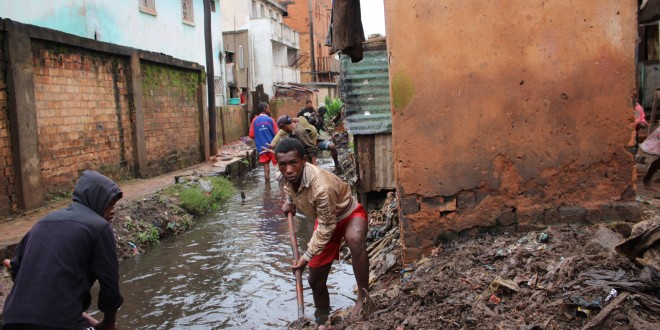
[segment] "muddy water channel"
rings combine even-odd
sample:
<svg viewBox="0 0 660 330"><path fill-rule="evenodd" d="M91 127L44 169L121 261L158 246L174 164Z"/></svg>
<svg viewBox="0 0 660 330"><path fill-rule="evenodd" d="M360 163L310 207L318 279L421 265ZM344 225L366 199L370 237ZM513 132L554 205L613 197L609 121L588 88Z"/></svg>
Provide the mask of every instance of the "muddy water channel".
<svg viewBox="0 0 660 330"><path fill-rule="evenodd" d="M259 169L234 181L238 193L217 212L198 221L189 232L163 241L147 253L120 263L121 287L125 302L118 314L118 327L133 329L248 329L285 328L289 322L297 319L297 309L294 278L290 270L292 255L286 220L280 210L284 195L274 181L267 187L263 181L263 170ZM348 307L354 304L354 279L350 264L336 261L329 279L331 302L334 309ZM313 230L313 221L299 215L296 219L299 246L304 250ZM306 282L307 274L304 273L305 315L312 318L314 311L311 292ZM241 199L240 192L245 192L245 200Z"/></svg>

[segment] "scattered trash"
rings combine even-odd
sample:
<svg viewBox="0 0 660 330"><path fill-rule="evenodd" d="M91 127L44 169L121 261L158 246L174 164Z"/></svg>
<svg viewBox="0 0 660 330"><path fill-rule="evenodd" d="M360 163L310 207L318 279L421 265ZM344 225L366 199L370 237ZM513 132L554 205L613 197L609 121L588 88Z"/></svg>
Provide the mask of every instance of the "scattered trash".
<svg viewBox="0 0 660 330"><path fill-rule="evenodd" d="M208 193L212 192L213 190L213 185L209 182L205 180L201 179L198 180L198 181L203 192Z"/></svg>
<svg viewBox="0 0 660 330"><path fill-rule="evenodd" d="M494 293L490 296L489 300L491 303L498 304L501 302L501 298L497 297Z"/></svg>
<svg viewBox="0 0 660 330"><path fill-rule="evenodd" d="M136 255L140 255L140 251L139 253L137 246L132 242L128 242L130 246L131 246L133 250L133 254Z"/></svg>
<svg viewBox="0 0 660 330"><path fill-rule="evenodd" d="M588 317L591 312L592 311L586 308L584 308L580 306L577 307L577 312L582 313L586 315Z"/></svg>
<svg viewBox="0 0 660 330"><path fill-rule="evenodd" d="M608 295L605 299L606 302L608 302L612 299L616 297L618 295L618 291L615 289L611 289L609 294Z"/></svg>
<svg viewBox="0 0 660 330"><path fill-rule="evenodd" d="M520 287L513 281L504 279L499 276L497 276L491 283L489 286L489 290L493 291L494 292L499 292L501 288L505 288L511 291L517 292L520 291Z"/></svg>

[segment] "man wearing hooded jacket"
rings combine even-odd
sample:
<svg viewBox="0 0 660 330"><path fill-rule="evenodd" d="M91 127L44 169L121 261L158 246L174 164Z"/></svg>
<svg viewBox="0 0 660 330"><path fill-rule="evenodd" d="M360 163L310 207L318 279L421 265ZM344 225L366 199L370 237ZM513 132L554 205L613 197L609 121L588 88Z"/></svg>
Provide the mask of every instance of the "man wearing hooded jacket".
<svg viewBox="0 0 660 330"><path fill-rule="evenodd" d="M10 270L14 285L5 302L2 330L23 329L84 329L92 327L99 329L115 329L116 312L124 301L119 290L118 260L116 253L116 240L109 222L114 214L114 205L123 195L117 184L108 178L94 171L84 171L76 184L73 194L73 202L67 207L51 213L38 221L17 246L15 258L4 260L4 265ZM103 321L97 322L83 313L91 306L90 287L98 280L100 287L98 307L104 314Z"/></svg>

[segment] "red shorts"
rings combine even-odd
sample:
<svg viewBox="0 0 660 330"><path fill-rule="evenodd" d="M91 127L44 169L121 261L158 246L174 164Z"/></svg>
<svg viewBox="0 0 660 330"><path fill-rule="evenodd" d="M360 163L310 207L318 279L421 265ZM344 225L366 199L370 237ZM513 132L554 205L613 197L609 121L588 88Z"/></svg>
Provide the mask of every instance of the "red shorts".
<svg viewBox="0 0 660 330"><path fill-rule="evenodd" d="M271 152L263 152L263 153L259 155L259 160L258 158L259 163L268 163L270 160L273 164L273 165L277 164L275 156L275 154Z"/></svg>
<svg viewBox="0 0 660 330"><path fill-rule="evenodd" d="M338 222L334 232L324 249L318 254L313 257L308 264L310 268L320 267L331 263L335 260L339 260L339 250L347 227L351 220L357 217L362 217L366 223L367 217L366 212L362 205L358 204L357 208L347 217ZM315 223L314 229L318 228L318 218Z"/></svg>

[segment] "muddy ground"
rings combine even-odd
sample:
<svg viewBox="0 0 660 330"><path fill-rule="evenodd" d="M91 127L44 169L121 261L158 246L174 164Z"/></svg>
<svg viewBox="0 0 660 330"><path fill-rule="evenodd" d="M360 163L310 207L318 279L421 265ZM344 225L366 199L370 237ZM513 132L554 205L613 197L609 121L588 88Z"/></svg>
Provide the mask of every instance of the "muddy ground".
<svg viewBox="0 0 660 330"><path fill-rule="evenodd" d="M359 316L350 316L348 311L337 311L329 322L333 329L636 329L660 329L660 278L653 268L643 267L614 251L614 247L631 235L634 223L615 222L594 226L568 225L548 228L543 231L516 234L508 233L486 233L441 244L434 250L433 255L406 267L390 262L400 255L398 239L390 239L385 248L372 246L389 237L374 240L370 247L371 275L371 294L362 312ZM643 210L643 220L660 224L660 196L648 191L641 191L638 199ZM372 225L370 236L384 236L378 230L392 211L385 207L381 211L370 214ZM396 226L389 231L399 235ZM656 241L655 252L659 248Z"/></svg>

